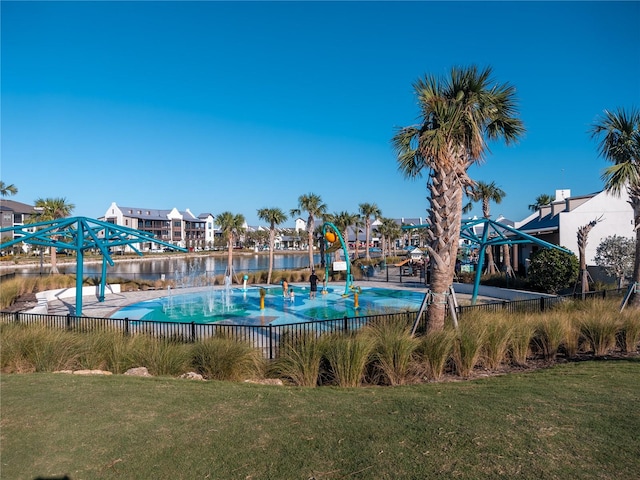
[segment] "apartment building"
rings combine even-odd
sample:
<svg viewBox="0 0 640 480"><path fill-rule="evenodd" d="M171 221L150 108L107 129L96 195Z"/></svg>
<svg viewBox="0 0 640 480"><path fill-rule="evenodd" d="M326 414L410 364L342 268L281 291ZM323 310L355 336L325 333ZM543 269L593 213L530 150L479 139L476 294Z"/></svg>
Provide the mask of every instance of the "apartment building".
<svg viewBox="0 0 640 480"><path fill-rule="evenodd" d="M199 250L212 246L215 233L213 215L207 213L196 216L188 209L180 212L177 208L169 209L155 209L119 206L114 201L107 210L101 220L118 225L150 233L159 239L177 246L194 250ZM149 251L159 247L150 242L140 245L141 250Z"/></svg>

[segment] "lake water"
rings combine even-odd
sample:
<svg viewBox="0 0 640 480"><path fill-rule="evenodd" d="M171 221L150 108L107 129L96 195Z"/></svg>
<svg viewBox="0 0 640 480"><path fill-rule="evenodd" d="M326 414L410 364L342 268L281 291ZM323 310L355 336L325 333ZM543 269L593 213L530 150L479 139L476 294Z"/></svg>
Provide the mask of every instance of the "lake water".
<svg viewBox="0 0 640 480"><path fill-rule="evenodd" d="M224 274L227 268L228 258L224 256L200 256L153 258L130 261L117 261L113 267L107 265L107 275L130 279L138 279L155 280L161 278L163 274L166 279L181 278L194 275L207 275L211 276ZM249 273L257 271L266 271L269 267L269 255L265 254L233 255L233 267L236 274ZM303 268L308 267L309 261L307 251L294 254L274 254L274 270L283 270ZM102 263L84 263L84 277L95 277L101 275ZM58 265L60 273L71 274L76 274L76 264ZM16 274L31 274L39 272L39 267L27 269L23 268L16 268ZM315 255L314 259L315 263L320 263L320 255ZM59 256L57 261L62 262L66 260L64 256ZM48 272L46 264L43 271Z"/></svg>

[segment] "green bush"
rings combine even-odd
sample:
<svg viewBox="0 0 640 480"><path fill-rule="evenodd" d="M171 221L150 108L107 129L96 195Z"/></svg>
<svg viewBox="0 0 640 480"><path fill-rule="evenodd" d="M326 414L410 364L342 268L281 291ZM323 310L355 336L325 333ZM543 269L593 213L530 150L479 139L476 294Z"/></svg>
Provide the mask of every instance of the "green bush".
<svg viewBox="0 0 640 480"><path fill-rule="evenodd" d="M451 357L455 335L455 331L451 329L444 329L446 330L428 332L425 336L419 338L419 343L416 349L417 358L427 379L434 381L438 381L443 377L447 363Z"/></svg>
<svg viewBox="0 0 640 480"><path fill-rule="evenodd" d="M573 254L566 253L557 249L546 248L540 250L532 255L530 265L528 271L528 280L530 285L537 290L549 293L555 294L563 289L573 286L578 277L579 269L579 262L577 257Z"/></svg>
<svg viewBox="0 0 640 480"><path fill-rule="evenodd" d="M325 337L325 356L328 362L329 372L332 382L342 387L356 387L361 385L365 375L365 371L374 347L374 342L370 336L360 334L352 335L335 334Z"/></svg>

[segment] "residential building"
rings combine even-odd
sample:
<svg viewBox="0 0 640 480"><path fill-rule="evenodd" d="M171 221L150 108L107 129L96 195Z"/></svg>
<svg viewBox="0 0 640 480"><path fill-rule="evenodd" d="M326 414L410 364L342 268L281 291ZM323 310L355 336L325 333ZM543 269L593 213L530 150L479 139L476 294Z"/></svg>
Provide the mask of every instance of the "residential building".
<svg viewBox="0 0 640 480"><path fill-rule="evenodd" d="M37 211L34 206L2 198L4 199L0 199L0 228L9 228L21 226L29 223L29 218L37 214ZM15 232L10 234L12 239L17 238L23 235Z"/></svg>
<svg viewBox="0 0 640 480"><path fill-rule="evenodd" d="M175 208L168 210L118 206L114 201L101 219L108 222L153 234L158 239L185 248L200 250L206 248L207 236L207 228L209 224L212 239L214 232L213 217L209 214L204 214L198 217L192 214L190 210L180 211ZM157 248L156 244L150 242L140 245L141 250L147 251Z"/></svg>
<svg viewBox="0 0 640 480"><path fill-rule="evenodd" d="M515 224L515 228L523 232L545 241L567 248L579 256L577 233L579 229L593 221L598 222L590 231L585 252L585 259L591 273L595 271L595 257L597 248L605 237L616 235L635 239L633 211L629 202L629 196L625 187L620 196L616 196L605 190L587 195L571 196L570 190L556 190L556 200L549 205L543 206L535 213ZM531 244L524 244L519 248L518 261L521 265L525 265L525 260L539 248Z"/></svg>

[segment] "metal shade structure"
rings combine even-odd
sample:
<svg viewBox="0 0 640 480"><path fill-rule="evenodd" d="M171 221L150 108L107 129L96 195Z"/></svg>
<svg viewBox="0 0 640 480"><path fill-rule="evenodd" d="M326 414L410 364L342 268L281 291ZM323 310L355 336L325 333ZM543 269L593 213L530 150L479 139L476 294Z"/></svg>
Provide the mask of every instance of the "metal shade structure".
<svg viewBox="0 0 640 480"><path fill-rule="evenodd" d="M484 260L486 247L501 245L509 245L533 243L542 247L560 250L565 253L572 254L573 252L561 247L539 239L516 229L510 226L487 218L464 220L461 223L460 238L465 239L479 246L479 251L478 266L475 277L471 303L475 304L477 299ZM418 228L429 228L428 224L411 226L403 226L402 229L407 230ZM481 233L476 233L476 227L482 226Z"/></svg>
<svg viewBox="0 0 640 480"><path fill-rule="evenodd" d="M76 252L76 299L75 316L82 316L82 296L84 252L97 249L102 255L102 275L100 283L99 301L104 301L104 296L106 281L106 270L107 262L111 267L115 264L111 256L111 248L116 247L128 246L140 256L144 255L134 245L149 242L159 244L178 251L187 252L184 248L159 240L151 233L117 225L111 223L85 217L71 217L0 229L0 234L11 232L21 235L8 242L0 244L0 250L21 242L42 247L52 247L58 250L70 250Z"/></svg>

